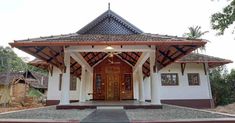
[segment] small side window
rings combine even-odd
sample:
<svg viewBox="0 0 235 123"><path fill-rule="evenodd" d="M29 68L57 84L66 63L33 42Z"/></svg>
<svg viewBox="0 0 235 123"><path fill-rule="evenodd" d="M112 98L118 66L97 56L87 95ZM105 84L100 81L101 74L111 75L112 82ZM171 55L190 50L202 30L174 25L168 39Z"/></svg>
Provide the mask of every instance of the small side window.
<svg viewBox="0 0 235 123"><path fill-rule="evenodd" d="M200 80L199 73L188 73L188 79L189 85L193 86L196 85L200 85Z"/></svg>
<svg viewBox="0 0 235 123"><path fill-rule="evenodd" d="M173 86L178 85L178 74L176 73L165 73L161 74L161 82L163 86Z"/></svg>

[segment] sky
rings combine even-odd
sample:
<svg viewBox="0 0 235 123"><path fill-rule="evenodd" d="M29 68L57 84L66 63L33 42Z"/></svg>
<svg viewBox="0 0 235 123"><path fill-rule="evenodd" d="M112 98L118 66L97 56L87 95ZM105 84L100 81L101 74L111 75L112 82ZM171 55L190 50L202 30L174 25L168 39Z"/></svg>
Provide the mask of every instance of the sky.
<svg viewBox="0 0 235 123"><path fill-rule="evenodd" d="M46 36L73 33L77 31L97 17L108 9L108 3L111 2L111 10L118 14L139 28L146 33L161 34L166 35L181 36L188 31L188 27L200 25L202 27L202 31L210 31L206 34L201 38L211 41L206 46L206 50L202 53L235 61L234 47L235 45L235 34L232 34L233 25L224 32L226 33L222 36L217 36L215 31L211 29L210 18L212 14L221 11L225 6L229 4L229 1L225 0L152 0L0 0L0 46L9 46L8 43L16 40ZM14 51L21 57L27 57L31 60L35 58L15 48ZM229 69L235 68L235 63L226 65Z"/></svg>

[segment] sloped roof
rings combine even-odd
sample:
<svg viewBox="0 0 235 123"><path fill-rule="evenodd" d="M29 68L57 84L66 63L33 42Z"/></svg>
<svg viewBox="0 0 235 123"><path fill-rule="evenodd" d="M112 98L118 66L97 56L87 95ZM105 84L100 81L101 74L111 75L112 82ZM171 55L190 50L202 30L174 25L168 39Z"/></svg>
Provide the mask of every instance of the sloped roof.
<svg viewBox="0 0 235 123"><path fill-rule="evenodd" d="M1 73L0 74L0 85L9 85L9 84L17 79L22 78L24 78L23 74L19 72L14 72L6 73L8 72L3 72Z"/></svg>
<svg viewBox="0 0 235 123"><path fill-rule="evenodd" d="M23 73L24 78L25 76L25 81L31 85L32 87L37 88L47 88L48 82L48 77L38 73L34 72L28 71L26 75L26 71L25 73ZM41 81L43 78L43 83L41 83Z"/></svg>
<svg viewBox="0 0 235 123"><path fill-rule="evenodd" d="M208 63L209 67L211 68L223 65L230 63L234 62L233 61L226 59L221 58L207 55L204 54L192 53L188 55L183 57L175 62L182 63Z"/></svg>
<svg viewBox="0 0 235 123"><path fill-rule="evenodd" d="M17 40L14 42L26 42L24 43L31 42L35 42L33 43L40 42L49 42L47 41L54 42L101 42L105 41L109 42L116 41L114 42L125 41L125 42L128 41L132 42L134 41L139 42L143 41L146 43L149 41L159 42L162 41L166 41L164 42L171 41L171 42L178 41L182 41L180 42L187 41L195 41L193 42L201 41L205 41L206 43L206 40L198 39L189 39L189 38L173 36L156 34L145 33L141 34L84 34L70 33L72 34L59 35L51 36L47 36L43 37L35 38L21 40ZM54 45L56 45L55 43Z"/></svg>
<svg viewBox="0 0 235 123"><path fill-rule="evenodd" d="M13 47L17 47L17 48L26 52L55 66L56 66L62 70L65 68L64 61L64 48L70 46L93 45L121 45L119 46L128 45L143 45L148 46L152 45L156 46L156 57L157 59L155 65L159 69L160 69L172 63L176 60L196 49L206 44L207 42L206 40L198 39L189 39L181 37L172 36L155 34L145 33L132 24L127 21L112 11L108 10L98 17L93 21L78 31L77 32L63 35L48 36L44 37L34 38L14 41L14 43L8 43ZM80 53L88 63L91 66L103 59L109 54L106 52L80 52ZM136 62L140 57L142 53L140 52L123 52L118 54L123 60L127 61L134 66ZM71 69L71 74L79 77L81 73L81 65L76 62L72 57L70 61ZM148 67L144 67L144 71L148 71Z"/></svg>
<svg viewBox="0 0 235 123"><path fill-rule="evenodd" d="M132 24L114 12L109 9L110 10L108 10L99 16L91 22L84 27L78 31L76 32L79 34L138 34L143 33L142 31Z"/></svg>
<svg viewBox="0 0 235 123"><path fill-rule="evenodd" d="M35 58L35 59L27 63L36 67L38 67L45 70L48 70L49 66L50 65L46 62L37 58Z"/></svg>
<svg viewBox="0 0 235 123"><path fill-rule="evenodd" d="M9 85L10 83L20 79L24 81L30 85L31 86L35 88L41 88L46 89L48 84L48 77L37 73L27 72L29 73L29 77L28 75L26 79L25 73L21 72L9 72L11 73L3 72L5 73L0 73L0 84L5 85ZM42 76L43 78L43 83L41 83L40 84ZM33 77L30 76L32 75Z"/></svg>

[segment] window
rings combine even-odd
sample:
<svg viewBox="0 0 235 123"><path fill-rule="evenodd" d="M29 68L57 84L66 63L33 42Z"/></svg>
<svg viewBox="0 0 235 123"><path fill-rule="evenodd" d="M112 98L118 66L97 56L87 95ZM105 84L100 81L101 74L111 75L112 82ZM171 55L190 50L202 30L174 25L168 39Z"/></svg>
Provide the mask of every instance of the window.
<svg viewBox="0 0 235 123"><path fill-rule="evenodd" d="M77 78L73 76L70 76L70 90L76 90L77 80ZM59 75L59 90L61 90L62 86L62 76L64 75L60 74Z"/></svg>
<svg viewBox="0 0 235 123"><path fill-rule="evenodd" d="M62 82L62 74L59 74L59 90L61 90Z"/></svg>
<svg viewBox="0 0 235 123"><path fill-rule="evenodd" d="M165 74L161 74L161 81L162 85L178 85L178 74L176 73L163 73Z"/></svg>
<svg viewBox="0 0 235 123"><path fill-rule="evenodd" d="M76 90L77 82L77 78L73 76L71 76L70 79L70 90Z"/></svg>
<svg viewBox="0 0 235 123"><path fill-rule="evenodd" d="M188 73L188 79L189 85L199 85L200 83L199 73Z"/></svg>
<svg viewBox="0 0 235 123"><path fill-rule="evenodd" d="M102 79L101 78L101 74L96 74L96 89L97 91L101 89Z"/></svg>
<svg viewBox="0 0 235 123"><path fill-rule="evenodd" d="M125 90L131 90L131 80L132 82L131 74L124 74L124 80L125 86Z"/></svg>

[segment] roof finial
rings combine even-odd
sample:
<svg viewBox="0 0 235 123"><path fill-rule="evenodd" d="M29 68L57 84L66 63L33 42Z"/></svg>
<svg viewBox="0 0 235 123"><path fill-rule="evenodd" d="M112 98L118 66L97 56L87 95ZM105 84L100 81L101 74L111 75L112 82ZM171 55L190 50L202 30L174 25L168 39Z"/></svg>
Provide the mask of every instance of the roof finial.
<svg viewBox="0 0 235 123"><path fill-rule="evenodd" d="M110 10L110 1L108 4L108 10Z"/></svg>

